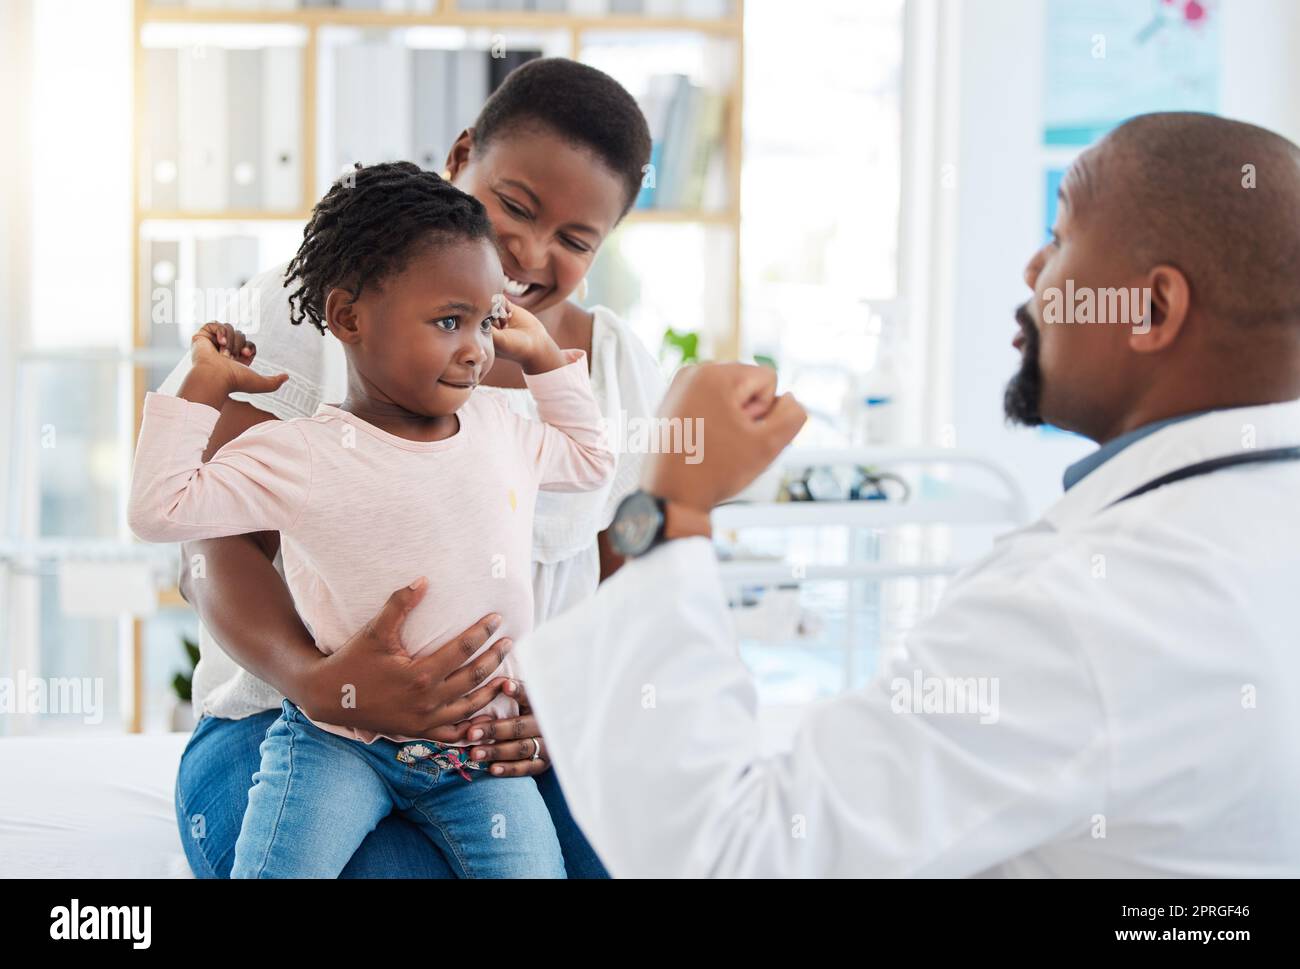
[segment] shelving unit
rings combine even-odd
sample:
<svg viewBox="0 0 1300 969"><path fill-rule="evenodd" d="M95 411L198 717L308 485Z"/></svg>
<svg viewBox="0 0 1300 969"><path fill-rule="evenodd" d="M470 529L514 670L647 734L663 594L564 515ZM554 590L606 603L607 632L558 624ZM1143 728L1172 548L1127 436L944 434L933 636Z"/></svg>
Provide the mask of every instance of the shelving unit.
<svg viewBox="0 0 1300 969"><path fill-rule="evenodd" d="M632 210L624 221L628 224L704 225L724 228L732 234L730 331L719 339L719 358L734 358L739 346L740 268L739 242L741 163L743 146L744 0L731 0L732 15L719 19L611 14L599 17L535 11L460 11L455 0L443 0L433 13L365 11L331 8L304 8L285 10L202 8L152 5L148 0L135 0L135 142L138 158L146 145L143 128L148 111L145 95L144 47L140 33L149 24L201 25L286 25L306 30L302 68L302 129L299 142L303 163L301 207L292 211L272 211L245 208L212 210L152 209L141 205L139 171L133 194L134 222L133 242L137 284L133 300L137 320L141 305L139 240L142 225L148 221L190 222L195 221L262 222L306 221L317 198L317 127L321 112L318 66L322 29L331 27L384 28L423 27L453 27L491 30L564 31L568 38L567 57L581 57L584 37L591 34L625 32L694 34L723 39L734 45L735 63L726 116L724 144L728 197L724 206L716 210Z"/></svg>
<svg viewBox="0 0 1300 969"><path fill-rule="evenodd" d="M884 447L825 450L789 448L773 464L778 471L836 465L882 468L909 466L976 469L986 474L997 485L994 491L963 485L949 487L943 497L917 496L902 500L732 502L717 507L711 518L716 532L734 532L749 528L797 528L842 527L852 529L883 529L906 525L1024 525L1030 517L1025 492L1008 469L980 454L953 449ZM958 567L956 563L915 565L900 563L857 562L846 565L802 565L799 577L812 581L822 579L870 579L949 574ZM785 563L739 561L722 563L723 578L760 584L792 581L792 567Z"/></svg>
<svg viewBox="0 0 1300 969"><path fill-rule="evenodd" d="M441 0L432 12L393 12L313 7L293 9L239 9L157 5L147 0L135 0L132 38L134 53L135 162L132 195L132 294L133 346L142 351L150 350L144 325L151 298L143 282L142 242L147 227L155 223L288 224L305 222L319 195L319 127L327 106L322 104L321 75L322 33L335 28L389 29L435 27L475 30L562 33L567 41L567 56L581 59L585 41L600 34L677 34L725 42L735 49L721 145L726 173L726 199L719 208L703 210L633 210L624 221L630 225L694 225L711 227L730 236L730 278L724 285L732 307L726 331L716 336L717 358L734 358L740 345L740 199L742 140L744 55L744 0L730 0L730 15L714 19L618 14L600 15L531 11L460 10L456 0ZM291 211L242 207L226 209L153 208L144 203L142 160L146 158L150 110L147 86L145 30L156 26L221 30L242 25L285 26L303 33L301 65L301 126L297 140L301 161L301 203ZM135 621L132 663L134 707L129 728L137 733L143 727L144 666L142 622ZM134 426L138 429L143 401L152 379L146 366L138 363L133 372ZM174 588L160 593L160 607L172 608L185 606Z"/></svg>
<svg viewBox="0 0 1300 969"><path fill-rule="evenodd" d="M874 532L909 526L1022 526L1030 519L1026 494L1008 469L976 453L953 449L884 447L823 450L788 448L773 464L780 471L820 467L916 468L923 472L911 478L921 480L927 471L974 470L990 480L979 487L967 481L946 480L936 492L898 500L814 501L793 502L740 501L719 506L712 514L714 531L727 545L744 548L739 535L750 529L839 529L848 533L850 551L845 562L792 561L788 553L734 558L719 562L719 574L732 601L744 601L746 589L788 589L812 583L837 582L847 586L842 647L844 685L852 684L858 670L853 656L862 636L855 607L861 590L889 580L951 577L966 564L947 555L937 561L917 561L926 555L880 560L865 552L869 543L858 540Z"/></svg>
<svg viewBox="0 0 1300 969"><path fill-rule="evenodd" d="M720 336L718 358L733 358L739 349L740 269L740 193L743 138L744 0L731 0L731 15L720 19L613 14L598 16L532 11L461 11L454 0L443 0L432 13L379 12L331 8L302 8L285 10L205 8L154 5L147 0L135 0L134 58L137 159L144 154L148 112L142 32L151 24L199 26L285 25L306 31L302 62L302 127L298 145L303 160L301 206L291 211L241 208L211 210L157 209L142 206L139 163L133 193L133 319L139 320L145 294L141 292L140 246L142 227L148 222L304 222L319 195L317 129L321 112L318 66L322 29L334 27L383 28L424 27L452 27L493 30L564 31L568 39L568 57L580 57L585 36L607 32L680 33L723 39L734 45L735 63L726 116L724 145L728 197L721 209L673 211L633 209L624 221L631 225L699 225L723 228L731 234L731 317L727 334ZM137 378L136 399L141 402L145 391L142 372Z"/></svg>

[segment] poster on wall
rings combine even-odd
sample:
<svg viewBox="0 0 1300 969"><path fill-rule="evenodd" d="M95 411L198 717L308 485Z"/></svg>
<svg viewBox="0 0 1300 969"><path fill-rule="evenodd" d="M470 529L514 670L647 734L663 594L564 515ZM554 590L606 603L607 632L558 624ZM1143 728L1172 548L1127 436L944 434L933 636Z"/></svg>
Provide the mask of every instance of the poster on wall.
<svg viewBox="0 0 1300 969"><path fill-rule="evenodd" d="M1059 186L1076 154L1130 117L1154 111L1218 111L1220 98L1221 47L1220 0L1046 0L1044 103L1043 239L1050 239L1056 218ZM1046 425L1038 429L1042 435L1065 435L1064 431Z"/></svg>
<svg viewBox="0 0 1300 969"><path fill-rule="evenodd" d="M1048 0L1044 105L1044 145L1054 148L1085 147L1130 116L1155 111L1217 111L1219 102L1221 36L1218 0Z"/></svg>

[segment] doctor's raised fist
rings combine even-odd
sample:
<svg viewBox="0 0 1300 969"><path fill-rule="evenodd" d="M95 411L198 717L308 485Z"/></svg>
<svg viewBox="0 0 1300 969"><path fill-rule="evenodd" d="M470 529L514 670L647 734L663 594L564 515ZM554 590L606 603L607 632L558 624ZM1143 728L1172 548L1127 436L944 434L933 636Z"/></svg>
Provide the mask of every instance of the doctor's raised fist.
<svg viewBox="0 0 1300 969"><path fill-rule="evenodd" d="M642 474L642 487L650 493L705 512L741 491L765 469L795 436L808 417L804 409L789 393L776 396L776 372L770 368L738 363L713 363L687 367L679 371L668 390L658 413L661 419L683 421L682 433L666 435L670 445L692 440L696 443L692 449L663 447L648 456ZM686 421L693 422L692 437L687 434Z"/></svg>

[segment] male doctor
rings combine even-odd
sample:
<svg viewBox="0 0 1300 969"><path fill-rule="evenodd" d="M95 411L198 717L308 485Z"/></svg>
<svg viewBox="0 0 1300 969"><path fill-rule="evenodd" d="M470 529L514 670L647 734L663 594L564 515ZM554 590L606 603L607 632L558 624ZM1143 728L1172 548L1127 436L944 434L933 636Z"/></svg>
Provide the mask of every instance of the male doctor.
<svg viewBox="0 0 1300 969"><path fill-rule="evenodd" d="M944 601L867 688L812 707L787 754L764 756L757 743L755 689L737 652L709 537L709 512L765 468L805 420L791 397L775 397L771 372L739 365L703 366L679 374L662 413L704 419L704 462L659 455L616 519L622 547L633 559L586 604L545 625L517 649L528 693L575 816L614 875L1265 876L1300 873L1300 523L1300 149L1269 131L1209 116L1170 114L1137 117L1082 155L1063 183L1055 235L1025 269L1033 296L1018 314L1023 364L1005 396L1008 416L1024 424L1052 423L1098 441L1100 450L1066 471L1064 496L1035 524L1012 534L950 585ZM1150 291L1150 313L1119 323L1045 323L1045 313L1070 280L1077 294L1124 288ZM983 687L997 709L912 702L919 682Z"/></svg>

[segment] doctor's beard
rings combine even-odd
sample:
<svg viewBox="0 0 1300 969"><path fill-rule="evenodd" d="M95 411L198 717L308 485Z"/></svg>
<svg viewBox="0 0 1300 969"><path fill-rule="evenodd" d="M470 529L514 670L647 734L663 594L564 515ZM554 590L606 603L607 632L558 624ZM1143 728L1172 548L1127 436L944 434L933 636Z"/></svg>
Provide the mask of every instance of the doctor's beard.
<svg viewBox="0 0 1300 969"><path fill-rule="evenodd" d="M1040 410L1042 391L1042 376L1039 364L1040 343L1038 330L1028 310L1028 304L1023 304L1016 311L1015 316L1024 336L1020 369L1009 382L1004 393L1004 412L1009 422L1026 426L1038 426L1044 423Z"/></svg>

